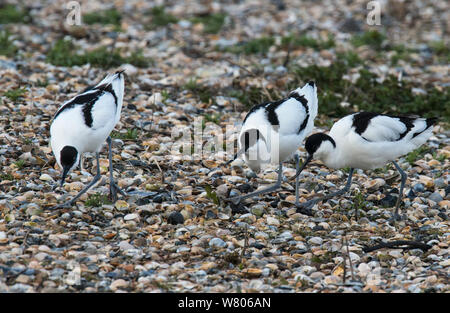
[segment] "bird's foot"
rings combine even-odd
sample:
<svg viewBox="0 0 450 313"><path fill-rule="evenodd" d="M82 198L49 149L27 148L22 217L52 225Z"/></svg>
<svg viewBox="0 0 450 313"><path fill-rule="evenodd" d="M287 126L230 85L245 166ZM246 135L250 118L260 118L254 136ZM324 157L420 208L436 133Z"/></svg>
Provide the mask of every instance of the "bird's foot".
<svg viewBox="0 0 450 313"><path fill-rule="evenodd" d="M234 205L238 205L241 201L242 197L240 196L234 196L236 197L227 198L223 200L233 203Z"/></svg>
<svg viewBox="0 0 450 313"><path fill-rule="evenodd" d="M391 218L388 220L389 224L391 224L392 225L396 223L394 222L398 222L406 220L406 216L404 214L403 216L397 213L393 213Z"/></svg>
<svg viewBox="0 0 450 313"><path fill-rule="evenodd" d="M123 196L126 196L126 194L120 187L119 188L115 182L111 182L110 185L110 190L109 199L114 202L118 201L117 200L117 193L119 193Z"/></svg>
<svg viewBox="0 0 450 313"><path fill-rule="evenodd" d="M49 210L56 210L68 208L72 208L74 206L74 202L75 201L71 200L69 201L68 201L62 204L59 204L55 206L49 208Z"/></svg>
<svg viewBox="0 0 450 313"><path fill-rule="evenodd" d="M316 202L311 200L304 203L297 202L295 205L297 208L296 212L299 213L310 216L313 216L312 209Z"/></svg>

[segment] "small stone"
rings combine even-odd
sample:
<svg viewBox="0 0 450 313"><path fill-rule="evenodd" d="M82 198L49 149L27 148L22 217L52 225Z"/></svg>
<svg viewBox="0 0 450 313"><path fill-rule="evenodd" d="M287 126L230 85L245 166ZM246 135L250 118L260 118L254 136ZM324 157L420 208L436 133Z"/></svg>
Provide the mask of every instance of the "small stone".
<svg viewBox="0 0 450 313"><path fill-rule="evenodd" d="M402 251L397 249L395 250L393 250L389 251L389 255L395 258L399 258L403 256Z"/></svg>
<svg viewBox="0 0 450 313"><path fill-rule="evenodd" d="M382 207L386 207L386 208L395 206L398 198L397 196L394 196L390 194L387 194L384 198L379 201L379 203Z"/></svg>
<svg viewBox="0 0 450 313"><path fill-rule="evenodd" d="M223 185L219 185L216 189L216 192L217 196L221 197L225 197L224 198L228 196L228 191L229 189L227 184L221 184Z"/></svg>
<svg viewBox="0 0 450 313"><path fill-rule="evenodd" d="M53 179L50 175L46 174L42 174L39 179L45 181L53 181Z"/></svg>
<svg viewBox="0 0 450 313"><path fill-rule="evenodd" d="M319 237L313 237L309 239L308 242L309 244L314 245L321 245L323 243L323 239Z"/></svg>
<svg viewBox="0 0 450 313"><path fill-rule="evenodd" d="M115 207L119 210L121 209L128 208L129 206L129 205L126 201L122 200L117 200L115 203Z"/></svg>
<svg viewBox="0 0 450 313"><path fill-rule="evenodd" d="M258 268L249 268L247 269L242 271L242 272L246 277L253 278L260 277L262 273L262 270Z"/></svg>
<svg viewBox="0 0 450 313"><path fill-rule="evenodd" d="M184 218L182 214L180 212L176 211L170 214L168 218L168 223L175 225L178 224L183 224L184 222Z"/></svg>
<svg viewBox="0 0 450 313"><path fill-rule="evenodd" d="M412 188L415 192L424 192L425 190L425 186L423 184L419 183L415 184Z"/></svg>
<svg viewBox="0 0 450 313"><path fill-rule="evenodd" d="M433 193L427 198L437 203L441 202L443 199L443 198L440 194L439 192L435 192Z"/></svg>
<svg viewBox="0 0 450 313"><path fill-rule="evenodd" d="M222 239L218 238L214 238L209 241L209 246L211 247L222 248L227 246L226 241L225 243Z"/></svg>
<svg viewBox="0 0 450 313"><path fill-rule="evenodd" d="M266 220L268 225L279 226L280 224L279 220L275 218L269 216Z"/></svg>
<svg viewBox="0 0 450 313"><path fill-rule="evenodd" d="M333 275L329 275L324 278L324 283L328 285L333 284L337 284L341 282L341 279L337 276Z"/></svg>
<svg viewBox="0 0 450 313"><path fill-rule="evenodd" d="M368 189L369 190L376 190L385 185L386 183L384 179L380 178L376 178L376 179L368 181L365 184L364 182L364 187Z"/></svg>
<svg viewBox="0 0 450 313"><path fill-rule="evenodd" d="M445 179L441 177L436 179L435 178L434 183L437 188L443 188L447 186L447 184L445 180L443 180Z"/></svg>
<svg viewBox="0 0 450 313"><path fill-rule="evenodd" d="M134 246L129 243L129 242L124 240L119 243L119 247L121 250L125 250L134 249Z"/></svg>
<svg viewBox="0 0 450 313"><path fill-rule="evenodd" d="M129 283L126 281L122 279L117 279L111 283L110 288L113 291L115 291L120 288L124 288L128 287Z"/></svg>
<svg viewBox="0 0 450 313"><path fill-rule="evenodd" d="M127 221L137 219L139 218L139 214L135 213L130 213L132 214L128 214L124 216L124 220Z"/></svg>
<svg viewBox="0 0 450 313"><path fill-rule="evenodd" d="M432 188L434 186L434 182L432 178L424 175L420 175L419 178L420 183L421 183L427 188Z"/></svg>

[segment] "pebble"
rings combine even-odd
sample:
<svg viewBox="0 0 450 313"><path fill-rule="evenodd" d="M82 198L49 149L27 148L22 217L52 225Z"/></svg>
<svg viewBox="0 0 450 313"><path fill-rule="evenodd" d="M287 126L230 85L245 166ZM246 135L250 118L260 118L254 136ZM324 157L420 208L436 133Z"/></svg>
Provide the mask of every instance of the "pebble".
<svg viewBox="0 0 450 313"><path fill-rule="evenodd" d="M180 212L176 211L170 214L168 218L168 223L175 225L178 224L183 224L184 222L184 218L182 214Z"/></svg>
<svg viewBox="0 0 450 313"><path fill-rule="evenodd" d="M308 242L309 244L314 245L322 245L323 241L323 239L319 237L313 237L309 239Z"/></svg>
<svg viewBox="0 0 450 313"><path fill-rule="evenodd" d="M225 243L222 239L218 238L214 238L209 241L209 246L211 247L222 248L227 246L226 241Z"/></svg>
<svg viewBox="0 0 450 313"><path fill-rule="evenodd" d="M280 224L279 220L275 218L269 216L269 217L266 218L266 221L268 225L277 226L281 225Z"/></svg>
<svg viewBox="0 0 450 313"><path fill-rule="evenodd" d="M435 192L433 193L427 198L437 203L441 202L443 199L443 198L440 194L439 192Z"/></svg>
<svg viewBox="0 0 450 313"><path fill-rule="evenodd" d="M126 281L122 279L119 279L115 280L111 283L110 288L112 291L116 291L121 288L127 288L129 285L130 284Z"/></svg>

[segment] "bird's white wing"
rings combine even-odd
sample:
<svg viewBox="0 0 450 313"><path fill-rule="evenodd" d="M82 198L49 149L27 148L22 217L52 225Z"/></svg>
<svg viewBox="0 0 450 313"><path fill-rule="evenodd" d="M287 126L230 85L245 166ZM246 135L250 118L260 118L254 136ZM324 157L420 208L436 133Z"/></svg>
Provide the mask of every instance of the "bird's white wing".
<svg viewBox="0 0 450 313"><path fill-rule="evenodd" d="M112 128L115 124L115 119L117 108L114 97L111 93L106 92L102 94L91 108L91 112L90 113L92 117L93 122L92 127L94 129L99 129L105 127ZM85 109L86 110L90 109L87 106ZM88 112L84 113L88 115Z"/></svg>
<svg viewBox="0 0 450 313"><path fill-rule="evenodd" d="M408 131L412 128L413 125L410 119L404 120L403 121L399 118L390 117L385 115L381 115L371 118L366 129L360 135L364 138L369 141L375 142L386 141L396 141L404 137Z"/></svg>

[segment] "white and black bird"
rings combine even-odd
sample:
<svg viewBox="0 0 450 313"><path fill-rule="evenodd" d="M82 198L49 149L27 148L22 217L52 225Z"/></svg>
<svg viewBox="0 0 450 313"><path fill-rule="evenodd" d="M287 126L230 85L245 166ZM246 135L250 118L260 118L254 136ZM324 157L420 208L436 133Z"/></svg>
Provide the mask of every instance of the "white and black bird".
<svg viewBox="0 0 450 313"><path fill-rule="evenodd" d="M63 185L66 177L70 171L76 168L79 163L83 153L88 152L96 152L97 173L93 180L71 200L56 207L70 207L75 201L101 178L99 160L99 153L104 142L107 141L109 149L110 191L110 196L113 200L117 200L117 192L124 193L115 183L113 177L111 142L110 134L120 118L124 93L124 76L123 71L119 71L109 75L93 87L88 87L85 91L66 102L59 108L54 117L50 128L51 142L51 146L57 162L62 169L61 187Z"/></svg>
<svg viewBox="0 0 450 313"><path fill-rule="evenodd" d="M424 144L432 134L432 129L438 118L420 118L393 116L369 112L358 112L344 117L336 122L331 129L328 135L324 133L316 133L306 138L305 147L309 155L301 168L297 171L295 179L313 158L321 160L326 166L334 169L349 167L350 171L347 182L344 188L334 193L308 201L301 206L308 209L320 201L344 194L350 189L353 172L355 168L364 169L374 169L384 166L387 162L392 162L401 175L401 184L393 218L400 219L398 212L407 175L395 161L399 157L406 154Z"/></svg>
<svg viewBox="0 0 450 313"><path fill-rule="evenodd" d="M285 98L278 101L264 103L254 106L248 113L245 118L238 138L239 148L232 161L243 154L245 163L255 172L258 172L263 164L273 163L279 164L278 177L276 184L263 190L227 199L235 203L247 198L274 191L281 187L282 177L282 162L294 156L297 164L297 170L299 165L297 151L306 136L310 134L314 126L314 120L318 111L317 87L313 81L309 81L304 87L295 89ZM298 196L298 187L296 193L296 205L299 205Z"/></svg>

